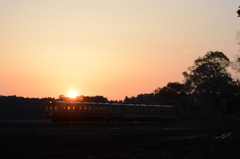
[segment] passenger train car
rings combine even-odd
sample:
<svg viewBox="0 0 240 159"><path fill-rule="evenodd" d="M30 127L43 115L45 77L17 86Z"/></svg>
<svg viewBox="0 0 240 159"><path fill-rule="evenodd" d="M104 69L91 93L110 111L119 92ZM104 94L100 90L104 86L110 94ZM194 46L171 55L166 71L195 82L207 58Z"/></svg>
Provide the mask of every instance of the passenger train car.
<svg viewBox="0 0 240 159"><path fill-rule="evenodd" d="M47 119L50 119L54 122L60 122L83 121L91 121L112 122L116 121L121 122L125 122L141 121L166 122L175 117L175 111L173 106L161 105L149 105L131 104L109 103L101 103L79 102L54 101L47 103L45 111Z"/></svg>

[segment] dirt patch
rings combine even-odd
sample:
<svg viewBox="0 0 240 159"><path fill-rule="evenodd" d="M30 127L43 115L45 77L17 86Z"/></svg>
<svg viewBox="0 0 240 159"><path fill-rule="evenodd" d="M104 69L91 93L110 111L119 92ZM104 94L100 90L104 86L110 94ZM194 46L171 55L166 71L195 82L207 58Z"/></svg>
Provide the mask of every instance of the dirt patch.
<svg viewBox="0 0 240 159"><path fill-rule="evenodd" d="M106 127L102 128L59 129L38 129L30 130L26 129L22 130L17 129L5 130L0 131L0 158L49 158L80 158L93 159L97 158L134 159L141 159L150 158L155 159L164 158L168 159L173 158L183 158L187 159L194 158L237 158L240 154L239 150L240 148L240 130L236 129L171 129L153 128L129 127L111 128Z"/></svg>

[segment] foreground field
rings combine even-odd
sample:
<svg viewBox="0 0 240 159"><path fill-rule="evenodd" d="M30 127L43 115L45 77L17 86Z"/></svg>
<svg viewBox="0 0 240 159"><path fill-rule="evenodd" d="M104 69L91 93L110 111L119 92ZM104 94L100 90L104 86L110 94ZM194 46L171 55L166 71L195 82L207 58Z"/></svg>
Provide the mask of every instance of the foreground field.
<svg viewBox="0 0 240 159"><path fill-rule="evenodd" d="M178 129L176 128L172 129L164 128L160 125L151 123L139 124L111 124L89 123L80 123L78 124L1 124L0 135L0 158L70 158L85 158L89 159L100 158L105 158L125 159L132 158L140 159L149 158L155 159L162 158L186 158L238 158L240 154L240 129Z"/></svg>

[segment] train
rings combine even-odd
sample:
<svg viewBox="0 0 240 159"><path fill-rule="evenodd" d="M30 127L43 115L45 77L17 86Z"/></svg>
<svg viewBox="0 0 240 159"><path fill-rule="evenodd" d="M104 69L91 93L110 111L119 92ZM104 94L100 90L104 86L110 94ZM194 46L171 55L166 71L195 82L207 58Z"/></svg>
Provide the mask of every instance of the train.
<svg viewBox="0 0 240 159"><path fill-rule="evenodd" d="M124 123L136 121L139 122L167 122L174 118L175 118L175 110L173 106L165 105L156 105L134 104L110 103L105 103L83 102L79 102L57 101L52 101L47 103L45 111L46 119L50 119L54 122L106 122L104 123L113 122L124 122Z"/></svg>

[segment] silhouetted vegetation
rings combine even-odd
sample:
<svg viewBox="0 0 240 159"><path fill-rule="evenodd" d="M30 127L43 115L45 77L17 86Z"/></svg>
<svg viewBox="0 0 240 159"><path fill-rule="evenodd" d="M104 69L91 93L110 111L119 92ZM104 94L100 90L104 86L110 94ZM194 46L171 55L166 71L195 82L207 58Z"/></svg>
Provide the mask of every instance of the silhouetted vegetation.
<svg viewBox="0 0 240 159"><path fill-rule="evenodd" d="M197 58L194 62L194 65L189 67L188 70L183 72L184 80L182 83L178 82L170 82L164 87L155 89L152 93L146 94L140 94L135 97L134 96L130 97L126 96L124 100L109 100L103 96L78 96L75 98L70 98L60 94L58 99L50 98L28 98L13 96L0 96L0 105L1 109L0 114L0 120L22 120L45 119L44 110L47 102L55 100L65 101L86 102L109 103L143 104L148 104L171 105L178 109L181 113L183 117L208 115L225 114L236 114L240 115L240 82L231 78L231 74L227 71L227 67L232 66L235 70L239 71L239 57L236 62L231 62L225 54L219 51L214 52L211 51L202 57Z"/></svg>
<svg viewBox="0 0 240 159"><path fill-rule="evenodd" d="M154 94L152 93L150 94L140 94L136 96L138 97L133 97L135 96L128 98L130 97L126 96L123 102L127 104L157 104L157 101L153 100L156 98L154 98Z"/></svg>
<svg viewBox="0 0 240 159"><path fill-rule="evenodd" d="M106 97L100 96L90 96L92 97L88 96L82 96L84 95L78 96L74 98L67 97L63 95L60 95L58 99L56 100L63 101L68 101L83 102L90 102L105 103L109 103L109 101Z"/></svg>
<svg viewBox="0 0 240 159"><path fill-rule="evenodd" d="M183 71L184 79L183 83L177 82L170 82L165 86L161 88L160 87L155 90L150 94L141 94L136 97L126 97L124 101L126 103L136 103L153 104L170 105L174 106L181 111L182 115L186 117L191 116L200 116L208 114L210 115L223 114L233 114L240 111L240 107L238 103L240 102L240 83L238 80L234 81L231 77L231 74L227 71L227 67L234 64L236 70L237 70L239 63L235 62L235 63L231 62L224 53L218 51L214 52L211 51L202 57L200 57L194 61L194 65L189 67L187 71Z"/></svg>
<svg viewBox="0 0 240 159"><path fill-rule="evenodd" d="M54 100L54 98L40 98L42 99L36 98L28 98L13 96L2 96L1 94L0 99L0 110L1 108L0 115L0 120L30 120L45 119L45 113L44 115L45 107L46 103L50 101Z"/></svg>

